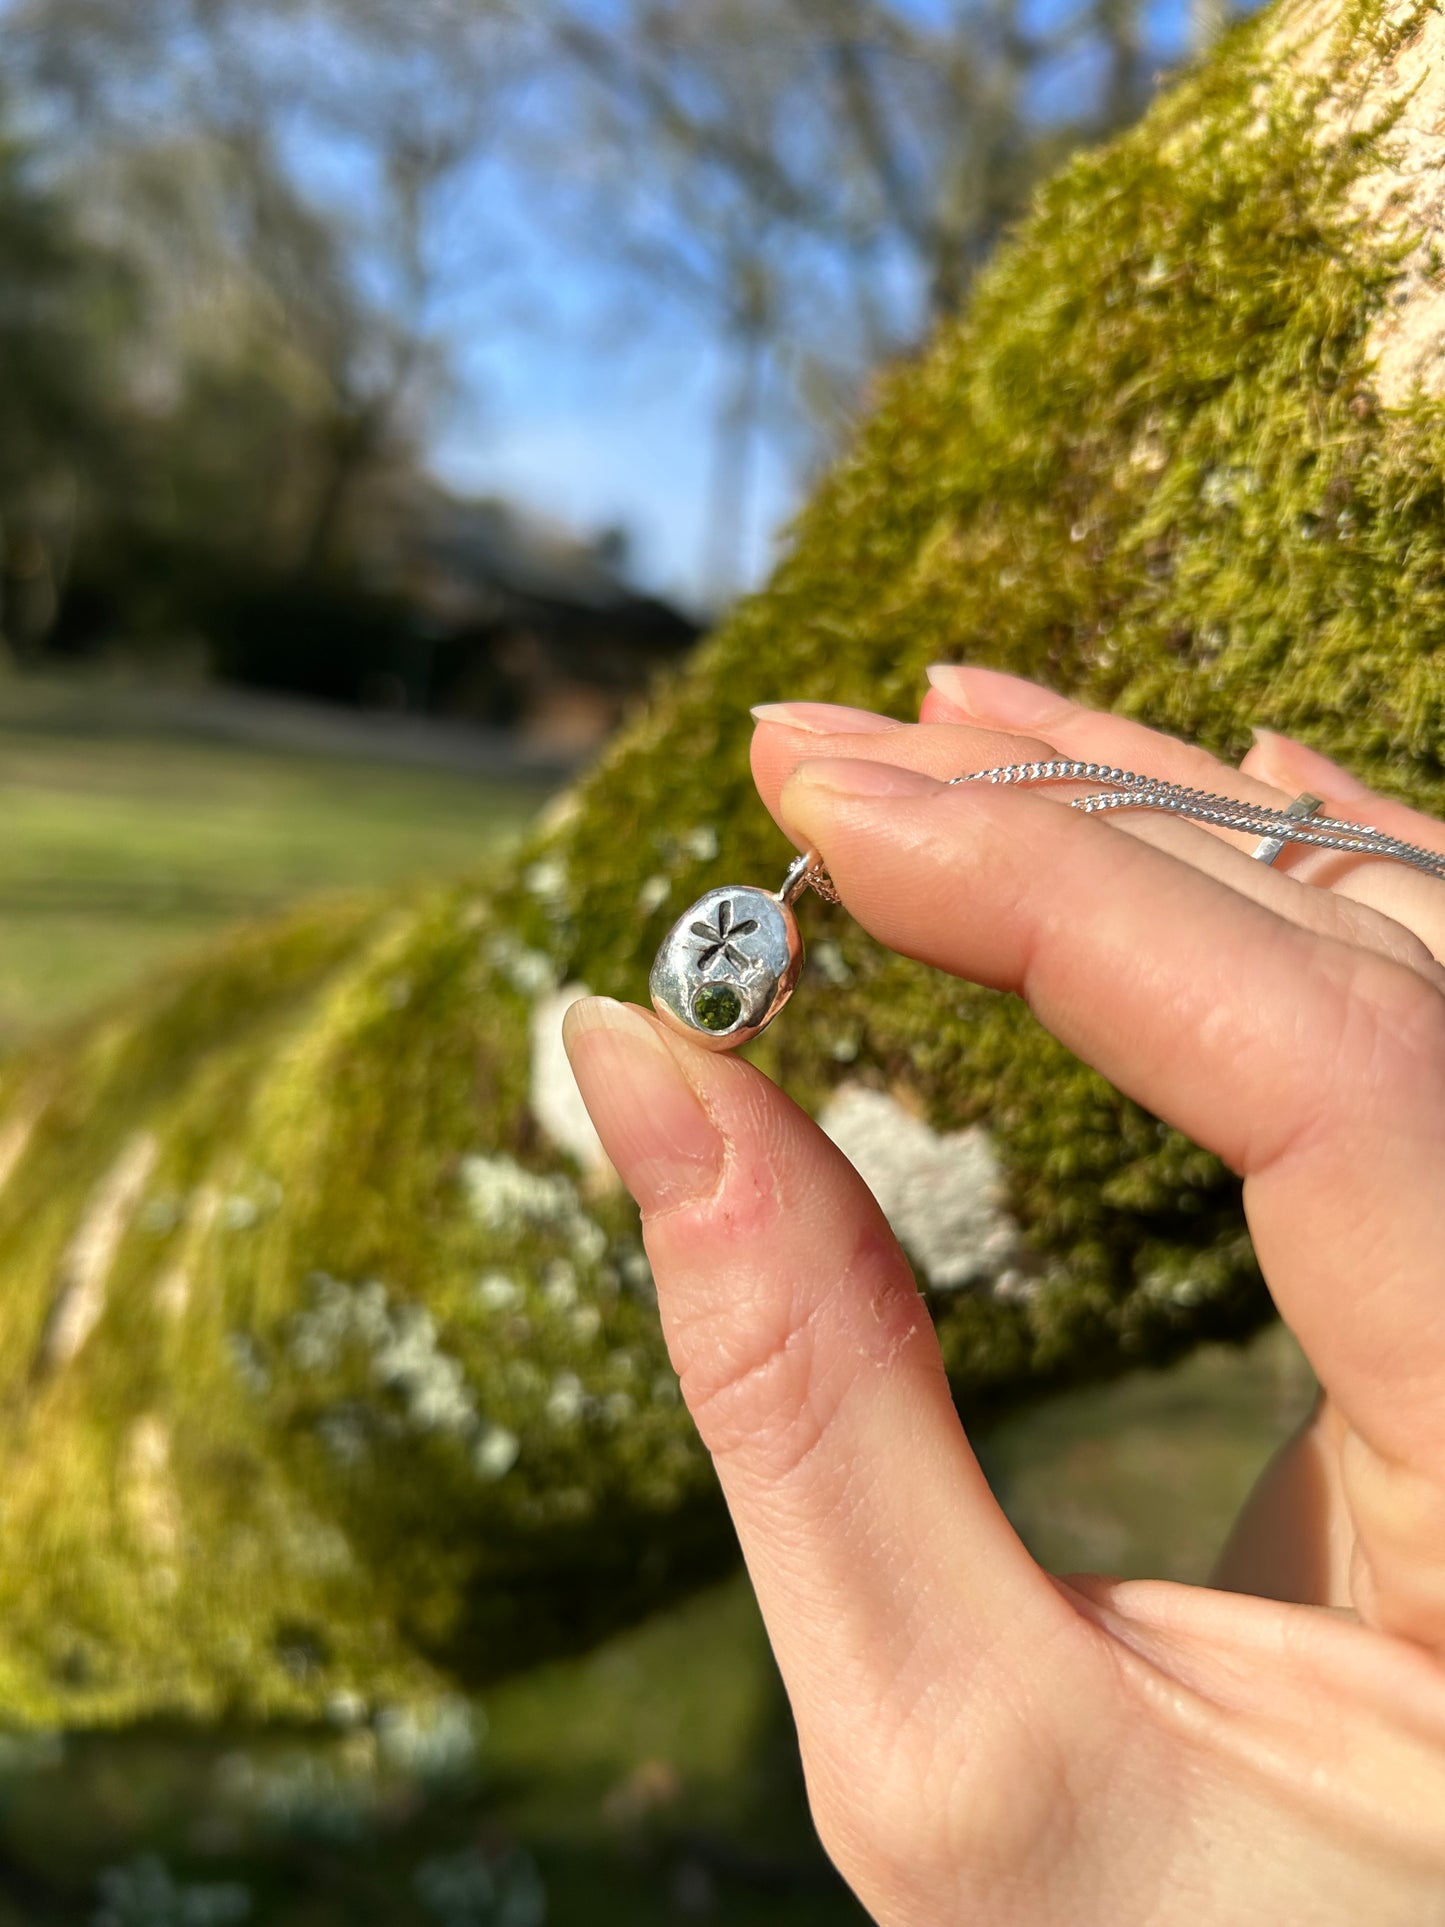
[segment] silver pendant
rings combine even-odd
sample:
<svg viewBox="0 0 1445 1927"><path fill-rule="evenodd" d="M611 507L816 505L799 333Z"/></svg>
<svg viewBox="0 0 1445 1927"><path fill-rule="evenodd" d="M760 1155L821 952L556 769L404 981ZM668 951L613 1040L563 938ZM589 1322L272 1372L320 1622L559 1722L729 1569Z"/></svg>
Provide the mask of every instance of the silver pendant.
<svg viewBox="0 0 1445 1927"><path fill-rule="evenodd" d="M661 945L651 970L650 989L654 1010L672 1028L715 1051L734 1049L757 1036L788 1001L803 969L804 948L792 905L809 885L836 902L814 852L797 858L776 894L751 886L725 886L709 891L682 915Z"/></svg>

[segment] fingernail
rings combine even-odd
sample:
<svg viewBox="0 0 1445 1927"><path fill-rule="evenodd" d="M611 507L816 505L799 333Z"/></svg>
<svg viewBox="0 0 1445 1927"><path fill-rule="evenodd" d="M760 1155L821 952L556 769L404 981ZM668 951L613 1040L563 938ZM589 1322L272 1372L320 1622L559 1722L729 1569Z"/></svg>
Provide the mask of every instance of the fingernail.
<svg viewBox="0 0 1445 1927"><path fill-rule="evenodd" d="M724 1146L720 1135L652 1021L637 1009L609 999L590 997L572 1006L563 1022L564 1041L578 1086L610 1159L645 1214L692 1201L713 1191L722 1175Z"/></svg>
<svg viewBox="0 0 1445 1927"><path fill-rule="evenodd" d="M757 722L776 724L807 732L820 734L879 733L899 727L897 721L860 708L815 702L761 704L752 708L751 715Z"/></svg>
<svg viewBox="0 0 1445 1927"><path fill-rule="evenodd" d="M813 785L842 795L867 798L920 797L935 793L946 786L926 773L862 758L822 758L803 762L794 773L792 782Z"/></svg>
<svg viewBox="0 0 1445 1927"><path fill-rule="evenodd" d="M972 665L939 664L930 666L926 672L931 685L949 702L972 718L1018 728L1032 728L1054 716L1066 706L1064 700L1054 692L1022 678Z"/></svg>
<svg viewBox="0 0 1445 1927"><path fill-rule="evenodd" d="M1318 785L1337 802L1355 798L1362 799L1371 795L1368 787L1346 769L1312 748L1266 726L1251 725L1255 748L1261 751L1274 779L1284 785L1293 783Z"/></svg>

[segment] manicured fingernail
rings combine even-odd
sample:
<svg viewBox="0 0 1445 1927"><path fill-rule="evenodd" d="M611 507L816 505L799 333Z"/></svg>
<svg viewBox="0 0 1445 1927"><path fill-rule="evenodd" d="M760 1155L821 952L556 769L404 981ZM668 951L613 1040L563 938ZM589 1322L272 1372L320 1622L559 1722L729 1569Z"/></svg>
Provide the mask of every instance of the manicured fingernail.
<svg viewBox="0 0 1445 1927"><path fill-rule="evenodd" d="M752 708L751 714L757 722L776 724L810 733L827 734L857 734L878 733L900 727L896 720L870 711L849 706L810 702L760 704Z"/></svg>
<svg viewBox="0 0 1445 1927"><path fill-rule="evenodd" d="M926 773L862 758L823 758L806 761L794 772L792 781L828 790L842 795L866 798L902 798L927 796L946 786Z"/></svg>
<svg viewBox="0 0 1445 1927"><path fill-rule="evenodd" d="M645 1214L683 1204L711 1193L721 1179L724 1151L722 1138L653 1022L638 1009L609 999L587 998L572 1006L564 1020L563 1037L578 1086L610 1159Z"/></svg>
<svg viewBox="0 0 1445 1927"><path fill-rule="evenodd" d="M1057 715L1067 704L1056 693L1024 679L980 667L938 663L927 668L928 680L944 699L974 719L1014 728L1032 728Z"/></svg>

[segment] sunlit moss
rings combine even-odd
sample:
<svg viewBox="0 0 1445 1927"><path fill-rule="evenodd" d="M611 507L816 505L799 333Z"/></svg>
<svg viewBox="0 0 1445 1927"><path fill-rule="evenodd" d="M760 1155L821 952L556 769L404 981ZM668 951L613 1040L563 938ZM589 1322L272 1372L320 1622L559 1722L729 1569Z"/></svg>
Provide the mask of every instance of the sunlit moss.
<svg viewBox="0 0 1445 1927"><path fill-rule="evenodd" d="M747 780L748 703L819 696L912 713L930 660L962 657L1020 670L1238 755L1254 722L1288 726L1391 791L1440 807L1445 603L1445 409L1423 400L1389 413L1373 397L1367 332L1391 290L1392 256L1351 218L1351 184L1388 161L1391 132L1318 111L1387 31L1377 6L1353 5L1317 81L1280 80L1269 20L1242 29L1126 139L1067 168L981 283L966 320L886 383L871 423L807 509L779 574L659 695L496 892L451 891L400 905L338 905L240 939L126 1008L0 1074L0 1224L3 1516L11 1556L0 1569L0 1699L17 1717L76 1722L164 1709L306 1712L346 1694L374 1704L590 1639L713 1571L730 1556L721 1505L664 1359L632 1209L548 1146L529 1107L528 1019L536 996L565 981L639 997L653 946L685 903L719 879L779 877L787 854ZM842 915L805 911L821 964L755 1055L815 1111L846 1080L904 1094L938 1131L987 1126L1021 1240L1007 1283L933 1294L950 1370L965 1405L1001 1404L1253 1327L1266 1313L1233 1177L1125 1100L1037 1029L1022 1008L879 952ZM155 1138L149 1194L110 1254L95 1328L71 1358L46 1362L56 1286L107 1178L138 1133Z"/></svg>

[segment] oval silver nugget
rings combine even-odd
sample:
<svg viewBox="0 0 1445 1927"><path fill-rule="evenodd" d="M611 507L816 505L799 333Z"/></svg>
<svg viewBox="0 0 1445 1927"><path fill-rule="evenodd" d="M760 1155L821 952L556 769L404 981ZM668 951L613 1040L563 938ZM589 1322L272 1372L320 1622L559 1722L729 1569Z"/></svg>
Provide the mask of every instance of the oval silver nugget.
<svg viewBox="0 0 1445 1927"><path fill-rule="evenodd" d="M749 886L725 886L706 893L677 921L659 949L651 971L650 988L654 1009L667 1024L711 1049L732 1049L758 1035L789 999L804 962L802 941L792 910L778 895Z"/></svg>

